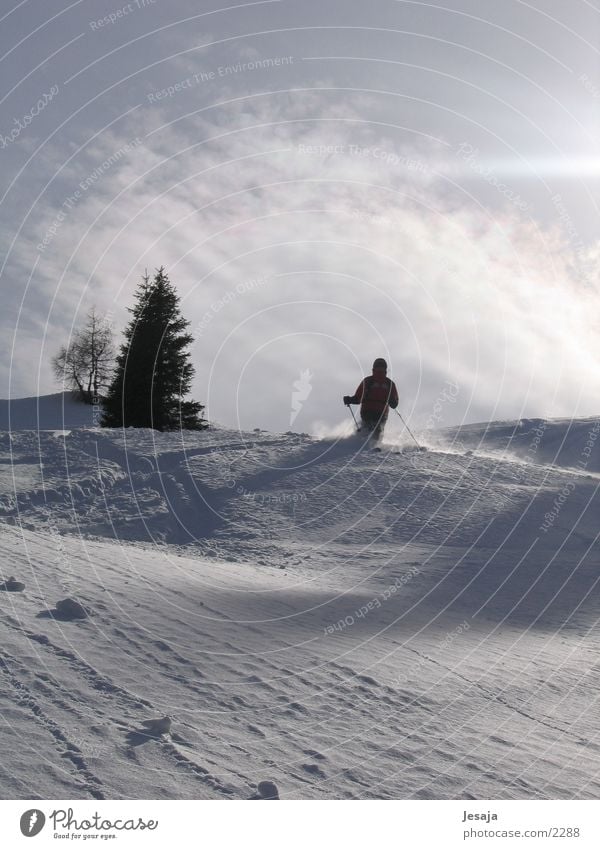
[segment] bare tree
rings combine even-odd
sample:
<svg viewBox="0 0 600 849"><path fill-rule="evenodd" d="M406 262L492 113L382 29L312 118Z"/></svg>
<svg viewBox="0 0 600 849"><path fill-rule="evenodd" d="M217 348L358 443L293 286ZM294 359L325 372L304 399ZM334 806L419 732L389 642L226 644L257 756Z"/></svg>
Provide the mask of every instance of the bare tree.
<svg viewBox="0 0 600 849"><path fill-rule="evenodd" d="M51 362L55 376L68 388L79 393L82 401L89 404L97 403L100 395L110 384L114 367L114 351L112 330L106 318L98 316L94 306L88 313L85 326L74 334L69 346L62 346Z"/></svg>

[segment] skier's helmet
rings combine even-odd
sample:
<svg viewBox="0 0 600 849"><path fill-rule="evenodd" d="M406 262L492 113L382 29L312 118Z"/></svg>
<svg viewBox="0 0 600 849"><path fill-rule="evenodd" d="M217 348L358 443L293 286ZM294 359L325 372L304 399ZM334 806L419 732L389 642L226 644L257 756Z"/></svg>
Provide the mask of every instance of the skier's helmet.
<svg viewBox="0 0 600 849"><path fill-rule="evenodd" d="M387 364L384 358L376 358L373 364L373 370L386 370L387 372Z"/></svg>

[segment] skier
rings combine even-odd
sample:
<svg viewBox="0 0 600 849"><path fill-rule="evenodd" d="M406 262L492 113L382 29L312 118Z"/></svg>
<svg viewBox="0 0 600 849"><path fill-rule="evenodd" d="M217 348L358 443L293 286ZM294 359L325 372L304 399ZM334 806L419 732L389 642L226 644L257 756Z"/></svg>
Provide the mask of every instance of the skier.
<svg viewBox="0 0 600 849"><path fill-rule="evenodd" d="M373 364L372 374L362 380L353 396L344 396L343 401L346 406L353 404L361 404L360 412L362 425L360 430L366 430L373 435L373 440L378 441L382 437L389 410L389 408L396 409L399 400L397 389L394 382L387 375L387 362L382 358L376 358Z"/></svg>

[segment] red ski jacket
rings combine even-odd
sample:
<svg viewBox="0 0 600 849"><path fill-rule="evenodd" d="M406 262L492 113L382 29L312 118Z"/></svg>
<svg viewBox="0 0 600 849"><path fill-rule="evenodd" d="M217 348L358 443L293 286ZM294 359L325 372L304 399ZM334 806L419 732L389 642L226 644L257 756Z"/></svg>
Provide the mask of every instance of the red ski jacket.
<svg viewBox="0 0 600 849"><path fill-rule="evenodd" d="M359 385L350 403L361 404L360 412L362 418L386 418L390 407L397 408L399 397L395 383L387 377L385 371L377 369L373 371L372 375L364 378Z"/></svg>

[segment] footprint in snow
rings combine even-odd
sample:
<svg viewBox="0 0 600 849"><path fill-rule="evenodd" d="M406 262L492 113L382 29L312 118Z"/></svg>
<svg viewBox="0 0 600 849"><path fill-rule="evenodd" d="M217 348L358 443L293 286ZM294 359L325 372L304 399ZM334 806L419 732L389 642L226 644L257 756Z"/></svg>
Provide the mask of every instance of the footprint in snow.
<svg viewBox="0 0 600 849"><path fill-rule="evenodd" d="M148 733L157 736L164 734L169 733L171 729L171 719L168 715L160 718L142 721L143 726L148 729Z"/></svg>
<svg viewBox="0 0 600 849"><path fill-rule="evenodd" d="M168 715L164 717L146 720L140 724L144 727L129 731L126 738L129 745L133 747L139 746L151 740L158 740L164 735L170 733L171 729L172 721Z"/></svg>
<svg viewBox="0 0 600 849"><path fill-rule="evenodd" d="M315 759L316 760L326 760L326 756L319 752L311 749L307 749L309 750L303 750L303 753Z"/></svg>
<svg viewBox="0 0 600 849"><path fill-rule="evenodd" d="M317 777L322 778L326 778L326 774L324 772L317 764L302 764L302 769L306 772Z"/></svg>

